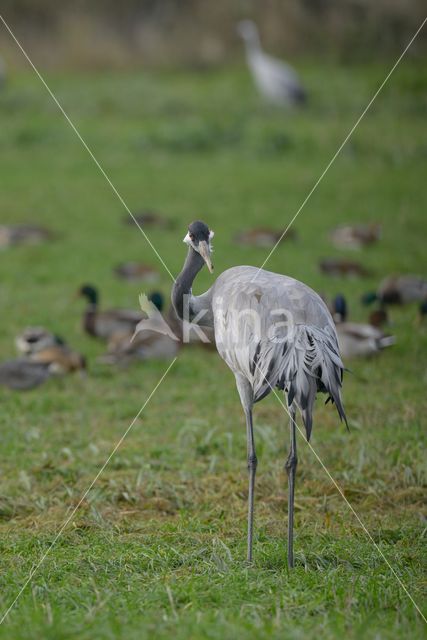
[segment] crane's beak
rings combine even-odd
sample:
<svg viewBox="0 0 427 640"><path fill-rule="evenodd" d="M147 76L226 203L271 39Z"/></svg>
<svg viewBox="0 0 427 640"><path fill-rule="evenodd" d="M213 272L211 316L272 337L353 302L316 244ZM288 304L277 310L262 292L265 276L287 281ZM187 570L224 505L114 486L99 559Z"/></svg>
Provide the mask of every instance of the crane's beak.
<svg viewBox="0 0 427 640"><path fill-rule="evenodd" d="M206 241L200 241L198 245L198 250L200 254L204 260L208 268L210 273L213 273L213 266L211 261L211 257L209 245Z"/></svg>

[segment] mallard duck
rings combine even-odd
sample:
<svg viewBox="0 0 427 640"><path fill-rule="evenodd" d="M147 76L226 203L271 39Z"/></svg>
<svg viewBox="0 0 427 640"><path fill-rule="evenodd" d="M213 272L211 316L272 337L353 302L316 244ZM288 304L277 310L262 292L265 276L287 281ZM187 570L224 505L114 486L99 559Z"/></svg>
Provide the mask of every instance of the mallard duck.
<svg viewBox="0 0 427 640"><path fill-rule="evenodd" d="M284 230L276 230L265 227L260 227L242 231L235 235L234 241L239 244L267 248L274 247L281 238ZM283 237L283 240L288 239L296 239L296 231L292 228L290 228Z"/></svg>
<svg viewBox="0 0 427 640"><path fill-rule="evenodd" d="M50 374L62 375L70 372L86 370L86 361L85 357L78 353L73 351L66 345L55 344L30 354L29 359L32 362L40 363L48 366Z"/></svg>
<svg viewBox="0 0 427 640"><path fill-rule="evenodd" d="M172 221L155 211L149 209L138 212L133 212L132 215L126 214L123 218L123 223L127 225L135 225L135 219L139 226L143 228L150 227L171 228L174 226Z"/></svg>
<svg viewBox="0 0 427 640"><path fill-rule="evenodd" d="M27 355L57 345L65 346L65 341L59 336L41 327L28 327L20 334L15 339L16 348L20 354Z"/></svg>
<svg viewBox="0 0 427 640"><path fill-rule="evenodd" d="M347 303L343 295L337 295L334 300L333 305L333 317L336 324L339 345L341 354L344 360L356 357L366 357L377 353L386 347L395 343L395 336L386 335L377 327L370 324L350 322L347 321Z"/></svg>
<svg viewBox="0 0 427 640"><path fill-rule="evenodd" d="M122 309L112 309L103 311L99 311L99 297L98 290L92 285L85 284L80 288L78 295L84 297L88 302L87 306L83 315L83 329L91 336L107 340L115 333L133 333L137 324L142 320L144 316L141 311Z"/></svg>
<svg viewBox="0 0 427 640"><path fill-rule="evenodd" d="M29 390L39 386L49 378L51 374L49 370L49 366L42 363L34 362L26 358L20 358L0 363L0 384L14 390Z"/></svg>
<svg viewBox="0 0 427 640"><path fill-rule="evenodd" d="M118 265L114 268L114 272L119 278L131 281L140 281L150 283L156 282L160 276L158 271L151 267L142 263L136 262L126 262Z"/></svg>
<svg viewBox="0 0 427 640"><path fill-rule="evenodd" d="M84 371L86 367L86 361L83 355L71 350L61 337L41 327L29 327L15 338L16 349L24 356L0 364L0 384L16 390L32 389L40 385L53 375L62 375L75 371Z"/></svg>
<svg viewBox="0 0 427 640"><path fill-rule="evenodd" d="M326 258L319 261L319 270L328 275L335 276L364 277L371 275L370 271L364 267L361 263L343 258Z"/></svg>
<svg viewBox="0 0 427 640"><path fill-rule="evenodd" d="M63 374L74 371L86 369L86 360L82 355L74 351L68 346L63 338L52 332L42 327L29 327L15 338L15 343L18 351L26 357L29 361L48 365L50 373Z"/></svg>
<svg viewBox="0 0 427 640"><path fill-rule="evenodd" d="M374 223L366 225L357 225L353 226L349 225L345 226L340 226L336 228L331 232L330 236L333 243L337 248L352 249L359 249L365 246L371 245L379 240L381 235L381 225Z"/></svg>
<svg viewBox="0 0 427 640"><path fill-rule="evenodd" d="M38 244L53 238L52 232L42 227L34 225L20 224L22 225L0 225L0 248L6 248L13 245L26 244Z"/></svg>
<svg viewBox="0 0 427 640"><path fill-rule="evenodd" d="M0 366L0 384L14 390L28 390L39 386L49 378L55 375L63 375L70 372L77 371L84 371L86 368L86 361L84 357L68 348L67 346L58 344L36 350L27 356L4 362Z"/></svg>
<svg viewBox="0 0 427 640"><path fill-rule="evenodd" d="M369 292L362 297L363 304L370 304L375 301L385 305L401 305L416 302L423 302L427 300L427 280L419 276L410 274L404 275L394 275L386 277L380 284L376 292Z"/></svg>

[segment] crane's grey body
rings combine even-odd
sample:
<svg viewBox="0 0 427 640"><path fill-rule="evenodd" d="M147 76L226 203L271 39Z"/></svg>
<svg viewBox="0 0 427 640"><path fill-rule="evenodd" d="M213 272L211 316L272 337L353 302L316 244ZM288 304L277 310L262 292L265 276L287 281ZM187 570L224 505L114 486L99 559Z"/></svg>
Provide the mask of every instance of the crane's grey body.
<svg viewBox="0 0 427 640"><path fill-rule="evenodd" d="M238 31L245 43L247 63L258 91L269 102L282 106L290 106L303 103L306 99L306 92L295 70L288 64L265 53L262 49L258 31L255 24L249 20L243 20L238 25Z"/></svg>
<svg viewBox="0 0 427 640"><path fill-rule="evenodd" d="M293 278L247 266L239 266L227 270L219 276L210 290L201 296L189 298L192 318L199 314L204 325L213 326L218 353L236 375L242 377L249 383L253 403L260 400L276 387L287 390L291 401L295 398L301 410L309 438L311 430L313 401L317 390L328 390L342 412L339 393L343 364L340 358L335 324L325 303L311 288Z"/></svg>
<svg viewBox="0 0 427 640"><path fill-rule="evenodd" d="M190 225L189 230L192 240L185 238L190 249L183 270L177 279L172 292L172 302L179 316L183 317L183 296L188 295L189 318L213 327L218 353L233 372L246 419L249 480L248 542L248 560L252 560L253 511L255 475L257 466L252 419L253 404L263 398L276 387L286 392L290 417L291 449L286 465L289 478L288 563L293 567L293 515L295 475L297 462L295 424L296 408L300 409L308 440L311 435L313 406L317 391L327 392L335 404L341 419L346 420L340 394L342 375L344 367L340 357L335 326L327 306L313 290L296 279L248 266L234 267L222 273L208 291L199 297L191 294L192 282L205 261L210 269L210 233L205 224L197 222Z"/></svg>

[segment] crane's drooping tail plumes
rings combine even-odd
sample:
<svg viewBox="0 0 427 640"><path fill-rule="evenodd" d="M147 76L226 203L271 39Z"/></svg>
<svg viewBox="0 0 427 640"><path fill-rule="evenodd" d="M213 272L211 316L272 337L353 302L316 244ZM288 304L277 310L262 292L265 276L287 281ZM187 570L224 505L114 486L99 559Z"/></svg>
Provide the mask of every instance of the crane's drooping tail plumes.
<svg viewBox="0 0 427 640"><path fill-rule="evenodd" d="M326 331L312 326L298 325L295 329L294 338L284 353L282 363L282 372L277 384L279 388L287 390L289 406L295 401L300 410L306 431L307 441L311 436L313 406L317 392L328 393L329 397L336 406L340 418L348 426L341 398L341 390L344 367L334 342Z"/></svg>

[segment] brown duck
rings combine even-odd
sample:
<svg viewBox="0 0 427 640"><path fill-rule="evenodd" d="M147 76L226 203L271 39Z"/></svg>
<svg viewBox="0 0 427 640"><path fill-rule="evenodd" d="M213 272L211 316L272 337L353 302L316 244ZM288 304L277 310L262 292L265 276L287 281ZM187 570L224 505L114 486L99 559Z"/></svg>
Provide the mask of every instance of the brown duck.
<svg viewBox="0 0 427 640"><path fill-rule="evenodd" d="M158 271L150 266L139 262L124 262L126 263L121 263L114 268L114 273L120 278L129 281L139 281L152 283L157 281L160 277Z"/></svg>
<svg viewBox="0 0 427 640"><path fill-rule="evenodd" d="M337 248L352 249L359 249L365 246L371 245L377 242L381 236L381 226L376 223L365 225L354 225L340 226L336 228L331 232L330 236L333 243Z"/></svg>
<svg viewBox="0 0 427 640"><path fill-rule="evenodd" d="M28 390L38 387L51 377L55 375L63 375L70 372L86 370L86 360L82 355L73 351L65 344L63 340L54 334L40 328L29 328L16 338L16 344L18 349L24 356L0 364L0 384L14 390Z"/></svg>
<svg viewBox="0 0 427 640"><path fill-rule="evenodd" d="M27 224L22 224L18 225L0 225L0 248L6 248L15 245L28 244L32 245L41 243L52 239L54 235L52 232L45 228L40 226Z"/></svg>
<svg viewBox="0 0 427 640"><path fill-rule="evenodd" d="M235 235L234 241L239 244L267 248L274 247L281 238L284 230L276 230L265 227L260 227L242 231ZM282 240L291 239L296 239L296 231L292 228L290 228L283 237Z"/></svg>
<svg viewBox="0 0 427 640"><path fill-rule="evenodd" d="M410 274L404 275L394 275L386 277L379 285L377 291L366 293L362 298L363 304L369 304L376 301L383 305L403 305L415 302L422 303L427 300L427 280L417 275Z"/></svg>
<svg viewBox="0 0 427 640"><path fill-rule="evenodd" d="M339 258L326 258L319 261L319 267L320 271L328 275L333 276L364 277L368 277L372 273L359 262L337 257Z"/></svg>

